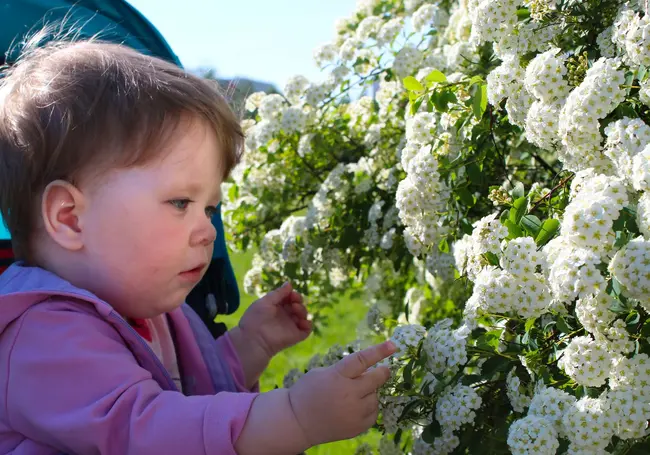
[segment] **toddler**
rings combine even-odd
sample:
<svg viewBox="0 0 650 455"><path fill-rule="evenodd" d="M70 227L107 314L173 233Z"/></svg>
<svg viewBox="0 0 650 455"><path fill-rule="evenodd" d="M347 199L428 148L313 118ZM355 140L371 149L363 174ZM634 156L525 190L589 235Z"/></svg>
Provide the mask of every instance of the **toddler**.
<svg viewBox="0 0 650 455"><path fill-rule="evenodd" d="M18 262L0 276L0 454L206 455L295 454L317 444L353 437L371 427L378 413L377 389L390 377L387 367L369 368L396 351L389 341L348 356L334 366L310 371L290 388L258 393L257 381L271 358L280 351L305 339L312 330L302 298L288 283L252 304L237 327L215 341L197 315L183 301L207 269L216 233L210 219L221 198L220 186L240 159L243 137L238 121L213 83L192 75L171 64L118 45L92 41L28 45L21 58L0 81L0 211L11 233Z"/></svg>

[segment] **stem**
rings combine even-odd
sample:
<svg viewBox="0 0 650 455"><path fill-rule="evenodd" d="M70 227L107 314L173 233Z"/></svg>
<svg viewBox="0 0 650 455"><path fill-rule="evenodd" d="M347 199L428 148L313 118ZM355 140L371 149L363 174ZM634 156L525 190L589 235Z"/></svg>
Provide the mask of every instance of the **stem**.
<svg viewBox="0 0 650 455"><path fill-rule="evenodd" d="M559 189L561 188L570 180L576 175L572 173L569 176L565 178L553 188L552 188L550 192L544 196L534 204L531 208L528 213L531 213L540 206L542 202L547 199L550 199L555 192Z"/></svg>

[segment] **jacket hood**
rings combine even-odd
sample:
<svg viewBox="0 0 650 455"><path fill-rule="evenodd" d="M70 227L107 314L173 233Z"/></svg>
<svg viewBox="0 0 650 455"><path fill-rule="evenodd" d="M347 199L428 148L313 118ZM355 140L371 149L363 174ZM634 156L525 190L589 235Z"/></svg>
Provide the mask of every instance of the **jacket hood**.
<svg viewBox="0 0 650 455"><path fill-rule="evenodd" d="M4 272L0 276L0 335L14 321L32 306L55 296L63 296L92 304L100 314L106 317L113 311L111 306L90 292L76 287L67 281L56 275L39 267L25 266L21 261L13 264Z"/></svg>

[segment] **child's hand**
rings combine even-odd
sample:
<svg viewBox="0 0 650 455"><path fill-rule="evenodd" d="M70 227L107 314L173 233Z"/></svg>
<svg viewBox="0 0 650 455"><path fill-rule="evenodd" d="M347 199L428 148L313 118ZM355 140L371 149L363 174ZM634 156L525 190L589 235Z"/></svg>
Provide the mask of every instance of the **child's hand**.
<svg viewBox="0 0 650 455"><path fill-rule="evenodd" d="M289 389L289 398L296 418L303 430L308 444L312 446L328 442L352 438L364 432L376 422L378 411L377 389L383 385L390 377L390 370L384 366L369 370L372 366L395 352L397 348L390 342L385 342L350 355L328 368L320 368L311 370Z"/></svg>
<svg viewBox="0 0 650 455"><path fill-rule="evenodd" d="M240 321L239 326L243 334L252 341L270 358L279 352L302 341L308 337L312 330L312 323L307 319L308 313L301 295L292 289L291 284L287 282L281 287L269 293L252 304L243 315Z"/></svg>

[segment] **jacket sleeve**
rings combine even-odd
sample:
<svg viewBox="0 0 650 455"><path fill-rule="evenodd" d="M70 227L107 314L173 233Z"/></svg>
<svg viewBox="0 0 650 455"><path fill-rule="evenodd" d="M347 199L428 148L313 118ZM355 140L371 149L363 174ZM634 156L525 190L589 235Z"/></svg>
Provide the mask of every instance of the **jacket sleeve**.
<svg viewBox="0 0 650 455"><path fill-rule="evenodd" d="M5 399L10 426L28 438L51 446L65 453L115 455L164 454L211 455L235 455L234 444L242 429L256 394L223 392L213 395L187 397L178 392L163 391L148 371L140 367L117 331L109 324L93 315L74 311L43 311L32 308L20 319L8 365L8 379Z"/></svg>

